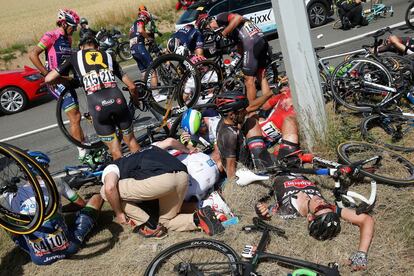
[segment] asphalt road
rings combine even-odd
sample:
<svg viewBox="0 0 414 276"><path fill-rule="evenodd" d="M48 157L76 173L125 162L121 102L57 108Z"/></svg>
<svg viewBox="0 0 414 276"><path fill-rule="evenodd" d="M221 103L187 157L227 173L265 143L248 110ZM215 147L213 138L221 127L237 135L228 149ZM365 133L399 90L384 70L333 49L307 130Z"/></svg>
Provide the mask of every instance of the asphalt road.
<svg viewBox="0 0 414 276"><path fill-rule="evenodd" d="M394 9L394 16L380 19L367 26L346 31L332 29L332 23L337 18L332 18L332 22L322 27L316 28L311 30L312 43L314 47L326 45L339 44L320 52L321 57L360 48L363 44L370 44L374 41L371 37L359 38L362 35L387 26L394 25L403 21L405 12L409 2L405 0L390 0L385 2L392 5ZM40 150L46 152L51 157L52 161L51 171L57 170L68 164L76 164L77 160L77 150L63 136L57 127L53 128L23 137L8 141L8 143L24 148L29 148L33 150ZM50 98L46 98L39 101L23 112L9 116L0 115L0 140L56 124L56 118L55 114L56 106L56 102ZM136 65L131 65L124 68L128 75L135 79L138 77L139 73ZM414 36L414 32L395 28L392 33L402 36ZM280 49L278 39L269 42L275 50ZM354 38L359 39L349 42L347 41ZM320 34L324 34L322 38L317 38ZM364 4L369 6L369 3Z"/></svg>

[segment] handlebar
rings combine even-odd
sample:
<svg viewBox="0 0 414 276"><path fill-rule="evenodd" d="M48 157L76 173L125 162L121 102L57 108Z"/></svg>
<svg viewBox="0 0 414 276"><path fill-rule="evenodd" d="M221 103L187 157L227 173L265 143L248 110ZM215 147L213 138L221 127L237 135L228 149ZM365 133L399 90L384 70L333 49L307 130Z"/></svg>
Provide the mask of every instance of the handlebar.
<svg viewBox="0 0 414 276"><path fill-rule="evenodd" d="M372 36L372 37L377 38L386 34L384 33L388 33L387 32L391 34L392 32L391 33L391 29L390 27L386 27L386 28L381 29L375 32Z"/></svg>
<svg viewBox="0 0 414 276"><path fill-rule="evenodd" d="M248 225L243 227L242 230L247 233L249 233L253 231L260 231L262 232L267 231L276 233L277 235L287 239L286 235L284 230L275 226L273 226L265 222L259 218L258 217L254 217L253 220L253 225Z"/></svg>

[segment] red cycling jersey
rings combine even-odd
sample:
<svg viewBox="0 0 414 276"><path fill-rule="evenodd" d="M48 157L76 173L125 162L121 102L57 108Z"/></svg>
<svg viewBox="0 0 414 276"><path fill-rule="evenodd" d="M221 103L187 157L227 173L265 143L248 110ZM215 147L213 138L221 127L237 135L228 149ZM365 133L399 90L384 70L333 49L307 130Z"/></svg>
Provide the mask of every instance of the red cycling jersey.
<svg viewBox="0 0 414 276"><path fill-rule="evenodd" d="M291 91L288 87L281 90L280 94L274 96L269 99L266 103L267 104L273 107L273 108L266 120L259 122L260 128L261 126L263 136L267 139L273 141L279 139L281 134L282 130L283 123L286 117L291 116L296 114L291 100Z"/></svg>

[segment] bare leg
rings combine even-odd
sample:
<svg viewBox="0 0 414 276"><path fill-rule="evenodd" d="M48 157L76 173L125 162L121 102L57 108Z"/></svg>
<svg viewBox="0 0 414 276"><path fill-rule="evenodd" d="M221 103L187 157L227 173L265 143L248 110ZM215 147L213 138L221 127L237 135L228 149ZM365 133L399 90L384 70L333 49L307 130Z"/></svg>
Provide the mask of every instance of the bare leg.
<svg viewBox="0 0 414 276"><path fill-rule="evenodd" d="M298 144L299 142L298 130L298 126L296 118L296 116L289 116L287 117L286 117L283 123L282 130L282 138L286 141L287 141Z"/></svg>
<svg viewBox="0 0 414 276"><path fill-rule="evenodd" d="M74 108L66 112L66 114L69 120L70 124L70 132L72 137L81 142L84 141L84 135L82 130L80 126L81 116L81 115L78 108Z"/></svg>
<svg viewBox="0 0 414 276"><path fill-rule="evenodd" d="M116 160L122 157L121 142L116 138L109 142L105 142L105 143L108 148L110 153L111 153L113 160Z"/></svg>
<svg viewBox="0 0 414 276"><path fill-rule="evenodd" d="M123 136L123 139L127 145L131 153L132 152L136 152L140 150L141 148L136 139L133 132L129 134Z"/></svg>

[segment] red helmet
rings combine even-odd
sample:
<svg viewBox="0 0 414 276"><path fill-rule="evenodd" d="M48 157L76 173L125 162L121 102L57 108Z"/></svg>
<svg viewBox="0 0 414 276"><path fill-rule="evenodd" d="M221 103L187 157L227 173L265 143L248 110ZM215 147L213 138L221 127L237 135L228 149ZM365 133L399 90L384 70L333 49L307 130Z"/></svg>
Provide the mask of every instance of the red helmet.
<svg viewBox="0 0 414 276"><path fill-rule="evenodd" d="M195 23L195 26L200 30L201 30L205 29L209 22L210 22L208 14L204 13L203 13L199 15Z"/></svg>
<svg viewBox="0 0 414 276"><path fill-rule="evenodd" d="M76 26L79 24L80 20L79 16L78 15L74 10L66 9L60 9L58 12L58 16L57 23L65 23L71 26Z"/></svg>
<svg viewBox="0 0 414 276"><path fill-rule="evenodd" d="M139 11L138 15L138 19L141 20L142 20L146 23L147 23L151 20L151 16L149 12L145 10L141 11Z"/></svg>

